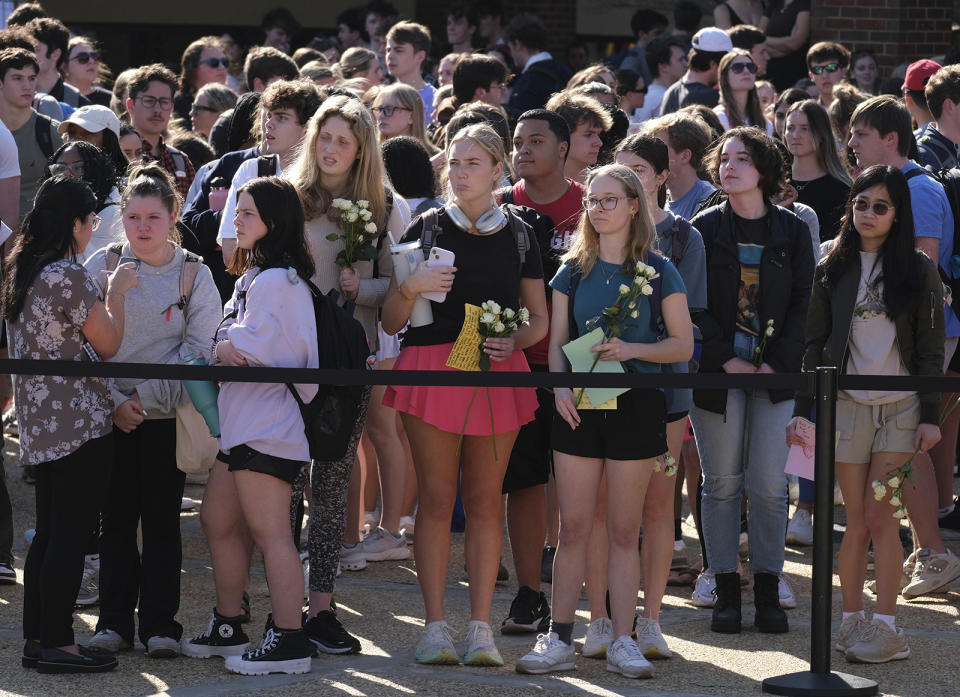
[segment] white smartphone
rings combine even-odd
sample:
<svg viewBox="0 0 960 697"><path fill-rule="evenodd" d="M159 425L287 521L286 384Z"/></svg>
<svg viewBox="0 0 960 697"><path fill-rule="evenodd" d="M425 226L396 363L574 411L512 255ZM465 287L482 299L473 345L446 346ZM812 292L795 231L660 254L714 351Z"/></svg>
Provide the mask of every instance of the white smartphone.
<svg viewBox="0 0 960 697"><path fill-rule="evenodd" d="M454 264L455 254L451 251L436 247L431 247L427 261L427 266L431 268L437 268L452 267ZM421 293L421 296L431 301L438 303L444 303L447 293L445 292L429 292L425 293Z"/></svg>

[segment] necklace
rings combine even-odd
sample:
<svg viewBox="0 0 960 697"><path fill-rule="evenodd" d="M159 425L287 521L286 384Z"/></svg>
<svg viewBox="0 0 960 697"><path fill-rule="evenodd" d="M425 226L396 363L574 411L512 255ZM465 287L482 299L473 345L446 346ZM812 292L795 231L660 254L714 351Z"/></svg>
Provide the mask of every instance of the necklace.
<svg viewBox="0 0 960 697"><path fill-rule="evenodd" d="M617 272L620 268L620 264L613 264L614 268L612 272L607 277L601 266L601 273L606 276L606 285L609 285L611 281ZM602 264L608 264L611 262L605 262L602 260L598 260Z"/></svg>

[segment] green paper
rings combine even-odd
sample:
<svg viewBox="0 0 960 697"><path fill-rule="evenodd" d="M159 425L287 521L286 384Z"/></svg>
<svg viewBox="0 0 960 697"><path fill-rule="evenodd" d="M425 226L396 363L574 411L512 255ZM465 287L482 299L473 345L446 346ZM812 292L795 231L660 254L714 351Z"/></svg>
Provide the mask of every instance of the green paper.
<svg viewBox="0 0 960 697"><path fill-rule="evenodd" d="M574 373L590 373L597 354L590 350L594 345L604 342L604 333L600 327L566 344L562 348L572 368ZM586 392L591 403L595 405L602 404L628 391L630 388L586 388ZM593 373L625 373L623 366L619 361L601 361L596 362Z"/></svg>

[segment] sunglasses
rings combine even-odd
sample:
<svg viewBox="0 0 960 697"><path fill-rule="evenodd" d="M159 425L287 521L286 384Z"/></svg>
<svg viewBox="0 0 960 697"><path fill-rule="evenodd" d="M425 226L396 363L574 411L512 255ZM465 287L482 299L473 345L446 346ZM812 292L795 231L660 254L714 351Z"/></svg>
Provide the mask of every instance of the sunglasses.
<svg viewBox="0 0 960 697"><path fill-rule="evenodd" d="M201 111L205 111L213 113L219 113L218 109L208 106L204 105L200 105L195 103L191 106L190 113L195 114Z"/></svg>
<svg viewBox="0 0 960 697"><path fill-rule="evenodd" d="M225 57L223 58L211 58L200 60L198 64L204 64L214 69L221 65L225 68L229 67L231 61Z"/></svg>
<svg viewBox="0 0 960 697"><path fill-rule="evenodd" d="M816 75L820 75L824 73L824 72L831 73L837 72L841 67L839 63L835 62L820 66L813 66L810 68L810 72Z"/></svg>
<svg viewBox="0 0 960 697"><path fill-rule="evenodd" d="M392 105L383 105L378 107L374 107L372 111L377 114L381 113L387 117L392 117L396 110L413 111L410 109L405 107Z"/></svg>
<svg viewBox="0 0 960 697"><path fill-rule="evenodd" d="M79 52L71 57L69 60L76 61L81 64L87 64L90 62L98 62L100 58L100 54L97 52Z"/></svg>
<svg viewBox="0 0 960 697"><path fill-rule="evenodd" d="M756 74L758 70L758 66L752 62L742 63L732 63L729 67L730 71L736 74L742 74L745 70L752 74Z"/></svg>
<svg viewBox="0 0 960 697"><path fill-rule="evenodd" d="M644 88L636 89L628 89L627 92L630 93L636 93L647 94L648 90L647 86L642 87Z"/></svg>
<svg viewBox="0 0 960 697"><path fill-rule="evenodd" d="M871 209L874 214L879 217L885 216L894 206L881 202L876 202L871 205L868 200L861 198L856 198L853 202L853 210L860 212L864 212Z"/></svg>

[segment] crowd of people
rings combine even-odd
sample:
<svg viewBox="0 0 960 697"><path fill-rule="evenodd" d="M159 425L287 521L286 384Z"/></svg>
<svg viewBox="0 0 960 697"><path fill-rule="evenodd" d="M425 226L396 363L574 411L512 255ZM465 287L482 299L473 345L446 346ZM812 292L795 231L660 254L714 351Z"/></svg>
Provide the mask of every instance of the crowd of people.
<svg viewBox="0 0 960 697"><path fill-rule="evenodd" d="M955 173L960 141L960 68L948 57L920 57L881 81L873 54L810 38L809 0L730 0L717 6L708 27L696 3L678 2L673 20L649 9L633 14L633 45L592 62L581 43L554 57L546 25L532 14L506 18L499 2L450 6L445 41L381 0L341 12L336 33L293 49L300 26L286 9L267 14L262 44L244 49L235 33L201 37L185 48L178 72L160 63L128 68L111 80L94 37L77 36L35 2L16 7L0 34L0 218L9 229L0 301L11 358L302 368L330 367L324 345L362 328L370 369L530 371L604 370L637 373L794 373L829 363L849 375L960 376L960 310L950 299L960 273ZM105 672L138 640L152 658L223 656L227 670L243 674L306 673L316 652L345 655L362 649L336 612L336 577L414 554L426 625L414 655L419 663L503 666L493 631L538 635L515 670L536 675L575 668L575 610L584 585L591 615L581 654L628 678L650 678L653 660L673 656L658 617L667 584L692 586L692 604L712 608L711 632L740 633L742 590L751 579L757 629L785 633L796 599L783 569L785 545L812 545L813 487L802 478L792 518L784 463L816 415L812 395L782 390L629 389L600 392L567 389L368 386L352 395L338 456L318 459L302 407L318 394L317 384L222 383L216 401L220 451L199 472L185 467L178 440L195 398L179 380L15 375L6 429L17 434L24 477L36 490L35 524L23 570L23 667L45 673ZM838 401L836 471L847 523L838 558L843 605L835 646L852 662L881 663L910 656L896 602L941 591L960 576L960 561L943 543L960 537L960 510L952 493L960 412L940 393L845 390ZM177 620L180 601L180 514L186 481L205 484L200 520L209 545L215 599L208 626L187 634ZM462 518L471 610L462 652L443 606L454 518ZM253 546L261 549L272 605L259 644L246 634ZM501 562L506 522L518 588L506 619L490 617L494 584L508 573ZM15 583L10 496L0 477L0 582ZM681 532L683 484L699 537L702 564L690 563ZM93 639L78 646L72 628L74 606L101 606ZM862 595L869 561L875 569L873 614L866 617ZM899 531L907 517L914 549L904 561ZM321 295L342 315L319 312Z"/></svg>

